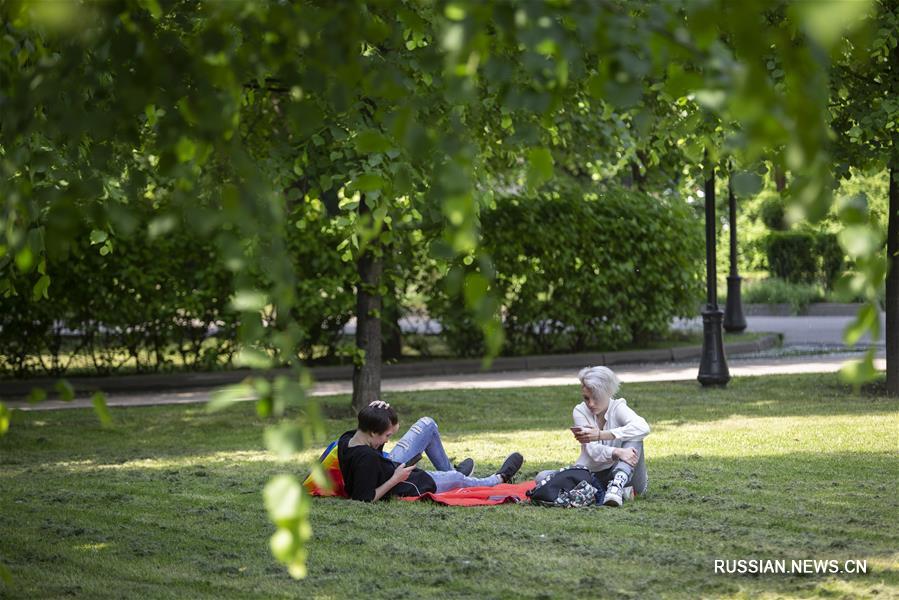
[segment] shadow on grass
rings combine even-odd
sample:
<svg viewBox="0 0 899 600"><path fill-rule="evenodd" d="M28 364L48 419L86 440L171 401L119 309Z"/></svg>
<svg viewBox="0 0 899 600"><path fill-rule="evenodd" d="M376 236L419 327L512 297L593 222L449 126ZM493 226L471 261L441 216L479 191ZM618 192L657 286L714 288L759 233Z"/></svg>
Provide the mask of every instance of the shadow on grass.
<svg viewBox="0 0 899 600"><path fill-rule="evenodd" d="M114 471L77 472L58 465L4 478L0 498L0 552L23 585L21 597L45 597L63 593L77 581L79 594L123 595L138 585L152 596L236 595L373 597L492 596L492 591L518 597L601 595L694 597L720 595L888 595L899 587L895 550L899 545L899 533L892 524L899 508L899 468L892 453L858 451L725 458L695 454L650 459L651 493L619 509L559 510L525 506L451 508L425 503L388 502L371 505L332 498L313 501L309 578L301 582L290 581L266 551L271 530L258 493L270 467L252 461L240 466L163 471L128 464ZM714 559L867 559L868 575L715 575ZM528 464L530 472L558 465L545 461Z"/></svg>
<svg viewBox="0 0 899 600"><path fill-rule="evenodd" d="M480 510L394 503L374 508L343 500L317 500L312 513L318 547L312 547L312 577L301 585L307 590L336 591L336 580L346 581L346 592L361 592L382 577L377 567L353 554L376 557L388 563L414 556L414 577L399 572L397 594L421 592L422 587L447 585L462 595L478 591L471 578L499 585L511 595L540 596L603 594L643 597L655 595L693 597L723 594L865 594L896 590L899 578L894 556L899 536L890 523L897 511L896 460L888 453L817 454L800 453L787 458L767 456L735 459L670 457L651 461L652 492L623 508L573 511L511 506ZM868 560L868 575L715 575L714 559L803 559ZM537 463L532 470L555 465Z"/></svg>

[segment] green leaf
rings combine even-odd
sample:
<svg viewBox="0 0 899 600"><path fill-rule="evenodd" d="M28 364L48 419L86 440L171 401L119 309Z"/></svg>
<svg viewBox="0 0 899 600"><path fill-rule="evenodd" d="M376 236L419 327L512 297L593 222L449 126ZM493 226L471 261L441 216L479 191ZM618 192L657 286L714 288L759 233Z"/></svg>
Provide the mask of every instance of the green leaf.
<svg viewBox="0 0 899 600"><path fill-rule="evenodd" d="M867 351L863 358L845 363L840 371L841 378L846 382L853 385L859 385L871 381L877 377L877 371L874 365L874 349Z"/></svg>
<svg viewBox="0 0 899 600"><path fill-rule="evenodd" d="M49 299L48 290L51 283L51 278L47 275L43 275L38 280L33 287L32 292L32 297L35 302L41 299Z"/></svg>
<svg viewBox="0 0 899 600"><path fill-rule="evenodd" d="M92 397L92 403L96 414L100 422L102 427L110 427L112 424L112 418L106 402L106 395L101 391L96 391Z"/></svg>
<svg viewBox="0 0 899 600"><path fill-rule="evenodd" d="M249 289L237 290L231 300L230 305L233 310L244 312L253 312L261 310L268 304L269 300L267 295L261 291Z"/></svg>
<svg viewBox="0 0 899 600"><path fill-rule="evenodd" d="M273 556L282 563L289 563L300 548L300 541L296 533L289 529L285 528L280 528L270 537L270 548Z"/></svg>
<svg viewBox="0 0 899 600"><path fill-rule="evenodd" d="M444 7L444 13L447 18L453 21L461 21L465 19L466 15L466 8L459 3L451 2Z"/></svg>
<svg viewBox="0 0 899 600"><path fill-rule="evenodd" d="M32 268L34 261L34 256L30 247L25 246L17 253L15 259L16 265L20 272L27 272Z"/></svg>
<svg viewBox="0 0 899 600"><path fill-rule="evenodd" d="M148 235L151 240L171 232L177 225L177 220L175 216L171 214L165 214L152 219L148 225Z"/></svg>
<svg viewBox="0 0 899 600"><path fill-rule="evenodd" d="M671 62L668 67L668 74L665 83L665 90L672 98L677 99L688 95L691 91L699 88L703 82L702 76L698 73L684 70L683 66L675 62Z"/></svg>
<svg viewBox="0 0 899 600"><path fill-rule="evenodd" d="M11 417L11 411L6 407L7 406L0 401L0 436L5 435L9 428ZM0 564L0 568L4 565Z"/></svg>
<svg viewBox="0 0 899 600"><path fill-rule="evenodd" d="M464 295L467 306L474 307L478 305L487 293L488 287L488 282L486 278L479 273L470 273L465 276L464 285Z"/></svg>
<svg viewBox="0 0 899 600"><path fill-rule="evenodd" d="M158 20L162 15L162 10L158 1L159 0L139 0L139 5L144 8L149 12L154 19Z"/></svg>
<svg viewBox="0 0 899 600"><path fill-rule="evenodd" d="M867 195L863 192L855 194L842 196L838 198L836 204L838 215L841 221L846 224L857 225L863 224L867 221L868 209L868 200Z"/></svg>
<svg viewBox="0 0 899 600"><path fill-rule="evenodd" d="M8 567L4 564L0 562L0 579L8 586L12 586L13 580L12 573ZM0 428L2 428L2 421L0 421Z"/></svg>
<svg viewBox="0 0 899 600"><path fill-rule="evenodd" d="M75 393L73 386L65 379L60 379L54 386L54 388L59 395L62 401L68 402L74 399Z"/></svg>
<svg viewBox="0 0 899 600"><path fill-rule="evenodd" d="M91 245L99 244L105 242L108 238L108 232L101 230L93 229L90 234L90 239Z"/></svg>
<svg viewBox="0 0 899 600"><path fill-rule="evenodd" d="M871 256L879 250L882 244L881 236L871 227L864 225L854 225L845 228L838 235L839 242L849 256L855 259Z"/></svg>
<svg viewBox="0 0 899 600"><path fill-rule="evenodd" d="M145 113L147 120L148 125L155 126L158 120L155 104L150 104L145 107Z"/></svg>
<svg viewBox="0 0 899 600"><path fill-rule="evenodd" d="M31 404L38 403L44 401L47 397L47 393L45 389L39 387L35 387L30 390L27 400Z"/></svg>
<svg viewBox="0 0 899 600"><path fill-rule="evenodd" d="M271 401L268 412L282 417L288 406L300 406L305 396L307 384L292 380L283 376L279 376L274 381L272 388ZM318 405L313 402L305 407L306 420L304 424L307 428L304 433L323 438L324 436L317 436L321 431L323 421L318 410Z"/></svg>
<svg viewBox="0 0 899 600"><path fill-rule="evenodd" d="M697 103L711 110L716 111L720 110L724 104L727 98L726 92L722 90L714 90L705 89L701 90L697 90L694 94Z"/></svg>
<svg viewBox="0 0 899 600"><path fill-rule="evenodd" d="M549 149L544 147L532 148L528 153L528 163L527 180L530 187L535 188L553 177L554 164L552 155Z"/></svg>
<svg viewBox="0 0 899 600"><path fill-rule="evenodd" d="M296 525L299 520L308 513L308 507L304 506L301 485L294 476L286 475L278 475L271 479L266 485L263 491L264 501L269 517L274 524L280 527L289 528Z"/></svg>
<svg viewBox="0 0 899 600"><path fill-rule="evenodd" d="M193 159L196 155L196 145L194 141L186 137L182 136L177 143L175 149L179 162L187 162Z"/></svg>
<svg viewBox="0 0 899 600"><path fill-rule="evenodd" d="M613 105L621 109L626 109L634 106L640 102L643 94L643 85L640 81L632 79L624 81L610 80L603 81L603 87L601 91L601 97Z"/></svg>
<svg viewBox="0 0 899 600"><path fill-rule="evenodd" d="M310 475L316 486L325 490L331 490L333 487L333 481L330 476L328 476L320 463L316 462L313 466Z"/></svg>
<svg viewBox="0 0 899 600"><path fill-rule="evenodd" d="M237 402L249 400L255 397L252 385L245 381L238 384L232 385L216 390L212 395L210 400L207 404L206 409L208 413L214 413L225 409Z"/></svg>
<svg viewBox="0 0 899 600"><path fill-rule="evenodd" d="M390 149L392 145L387 137L377 130L370 129L360 132L355 139L355 146L357 151L362 154L377 153L383 153Z"/></svg>
<svg viewBox="0 0 899 600"><path fill-rule="evenodd" d="M820 0L791 3L791 8L797 9L809 35L826 48L831 48L845 31L853 29L864 19L871 9L873 4L872 0Z"/></svg>
<svg viewBox="0 0 899 600"><path fill-rule="evenodd" d="M753 196L757 194L762 190L763 184L762 178L757 173L746 171L737 171L731 176L731 181L735 195L745 198Z"/></svg>
<svg viewBox="0 0 899 600"><path fill-rule="evenodd" d="M270 451L276 454L281 458L288 458L302 450L303 446L302 441L302 432L299 426L293 423L282 423L266 429L264 435L266 446Z"/></svg>
<svg viewBox="0 0 899 600"><path fill-rule="evenodd" d="M848 325L844 333L844 340L846 344L851 346L856 344L863 335L870 332L873 340L879 339L880 331L880 322L878 309L875 304L867 303L859 311L855 320Z"/></svg>
<svg viewBox="0 0 899 600"><path fill-rule="evenodd" d="M272 365L272 358L265 352L255 348L243 347L237 353L234 359L235 365L242 367L246 367L254 369L269 369Z"/></svg>
<svg viewBox="0 0 899 600"><path fill-rule="evenodd" d="M361 192L369 192L383 189L386 184L384 178L379 175L371 173L366 173L356 178L353 183L353 188Z"/></svg>

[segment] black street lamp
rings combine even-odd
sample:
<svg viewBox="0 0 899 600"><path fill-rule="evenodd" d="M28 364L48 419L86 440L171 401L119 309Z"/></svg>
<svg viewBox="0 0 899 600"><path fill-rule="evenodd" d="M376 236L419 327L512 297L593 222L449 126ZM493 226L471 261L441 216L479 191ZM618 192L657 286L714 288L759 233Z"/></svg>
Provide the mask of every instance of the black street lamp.
<svg viewBox="0 0 899 600"><path fill-rule="evenodd" d="M738 274L737 259L737 227L736 202L730 178L728 184L729 214L730 244L730 271L727 281L727 299L723 327L727 332L736 333L744 331L747 325L743 312L741 298L741 278Z"/></svg>
<svg viewBox="0 0 899 600"><path fill-rule="evenodd" d="M717 303L716 246L715 189L715 175L714 166L707 162L709 174L705 182L707 289L707 304L702 312L703 322L703 338L701 362L697 379L704 386L725 386L730 379L723 346L722 322L723 314Z"/></svg>

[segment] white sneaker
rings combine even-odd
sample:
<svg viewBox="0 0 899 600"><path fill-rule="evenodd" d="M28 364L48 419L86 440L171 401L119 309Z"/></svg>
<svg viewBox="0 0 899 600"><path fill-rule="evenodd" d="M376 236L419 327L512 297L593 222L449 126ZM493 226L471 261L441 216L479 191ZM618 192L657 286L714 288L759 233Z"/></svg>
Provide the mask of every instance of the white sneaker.
<svg viewBox="0 0 899 600"><path fill-rule="evenodd" d="M613 482L609 484L605 493L603 504L607 506L616 507L620 507L623 502L623 489L617 483Z"/></svg>

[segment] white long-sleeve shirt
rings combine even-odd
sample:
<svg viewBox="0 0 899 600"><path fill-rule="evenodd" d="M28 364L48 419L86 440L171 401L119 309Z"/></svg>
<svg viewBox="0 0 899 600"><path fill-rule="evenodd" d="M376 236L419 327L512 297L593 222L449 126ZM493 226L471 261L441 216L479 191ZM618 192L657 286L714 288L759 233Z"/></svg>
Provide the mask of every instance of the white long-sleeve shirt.
<svg viewBox="0 0 899 600"><path fill-rule="evenodd" d="M575 464L586 467L592 471L600 471L611 467L615 462L612 455L614 448L620 446L619 442L628 441L642 441L650 432L650 428L646 420L629 407L624 398L611 399L605 415L605 424L601 429L612 433L616 439L586 443L581 445L581 453ZM573 409L574 427L591 427L600 428L599 420L583 401Z"/></svg>

